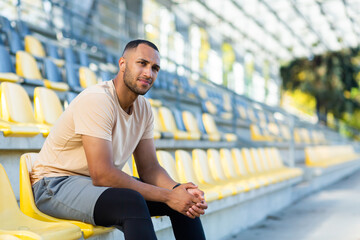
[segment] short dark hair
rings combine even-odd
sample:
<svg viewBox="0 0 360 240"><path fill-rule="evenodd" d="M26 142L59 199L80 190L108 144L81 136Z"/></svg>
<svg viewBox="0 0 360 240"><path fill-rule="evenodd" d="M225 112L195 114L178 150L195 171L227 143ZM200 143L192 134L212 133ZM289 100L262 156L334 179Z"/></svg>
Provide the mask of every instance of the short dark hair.
<svg viewBox="0 0 360 240"><path fill-rule="evenodd" d="M136 48L141 44L145 44L149 46L158 52L159 52L159 51L156 45L153 43L147 40L139 39L135 40L133 40L127 43L127 45L125 47L122 55L124 55L124 54L127 50Z"/></svg>

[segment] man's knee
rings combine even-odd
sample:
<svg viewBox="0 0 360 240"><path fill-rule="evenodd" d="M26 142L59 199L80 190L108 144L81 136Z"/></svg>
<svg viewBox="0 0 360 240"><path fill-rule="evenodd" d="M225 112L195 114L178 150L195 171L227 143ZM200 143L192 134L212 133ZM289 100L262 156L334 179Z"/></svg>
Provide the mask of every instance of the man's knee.
<svg viewBox="0 0 360 240"><path fill-rule="evenodd" d="M138 192L134 190L130 189L121 189L111 188L105 191L112 203L110 203L113 207L114 212L120 213L122 216L127 217L142 218L146 218L150 217L149 211L145 200L143 196Z"/></svg>

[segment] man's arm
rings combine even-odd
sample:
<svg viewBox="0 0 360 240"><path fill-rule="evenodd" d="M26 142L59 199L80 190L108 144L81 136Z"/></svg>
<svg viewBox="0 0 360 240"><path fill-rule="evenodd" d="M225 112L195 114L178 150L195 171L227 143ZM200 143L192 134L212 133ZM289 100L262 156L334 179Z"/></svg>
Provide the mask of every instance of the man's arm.
<svg viewBox="0 0 360 240"><path fill-rule="evenodd" d="M134 156L138 171L139 175L144 182L157 186L169 189L171 189L177 184L160 165L157 159L156 152L153 139L145 139L140 141L137 147L134 152ZM190 217L194 216L198 217L202 214L204 214L204 209L206 209L207 205L204 198L204 193L196 187L186 187L189 185L181 185L176 188L183 188L191 194L201 200L201 202L194 205L190 208L186 215Z"/></svg>
<svg viewBox="0 0 360 240"><path fill-rule="evenodd" d="M175 210L183 214L188 216L187 212L193 205L200 202L199 198L187 193L186 188L192 188L191 184L187 184L187 186L170 190L168 188L160 187L138 181L115 167L113 163L113 154L111 142L103 139L84 135L82 135L82 140L88 164L89 171L94 185L99 186L104 186L118 188L127 188L132 189L140 193L146 200L163 202L165 203ZM170 177L166 176L162 173L160 178L158 177L153 178L145 177L152 182L153 181L157 182ZM166 179L166 186L169 186L175 182ZM139 171L144 171L141 166ZM145 168L145 172L147 172L148 168ZM157 168L156 172L161 171ZM164 186L161 183L160 186ZM139 148L145 150L141 147Z"/></svg>

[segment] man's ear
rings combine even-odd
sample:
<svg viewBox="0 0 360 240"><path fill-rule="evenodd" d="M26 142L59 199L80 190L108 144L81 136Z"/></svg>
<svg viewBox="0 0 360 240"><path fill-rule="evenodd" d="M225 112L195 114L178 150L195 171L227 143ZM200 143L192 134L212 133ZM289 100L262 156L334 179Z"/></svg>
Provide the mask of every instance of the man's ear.
<svg viewBox="0 0 360 240"><path fill-rule="evenodd" d="M120 71L123 72L125 71L126 63L126 61L124 57L122 57L119 59L119 63L118 61Z"/></svg>

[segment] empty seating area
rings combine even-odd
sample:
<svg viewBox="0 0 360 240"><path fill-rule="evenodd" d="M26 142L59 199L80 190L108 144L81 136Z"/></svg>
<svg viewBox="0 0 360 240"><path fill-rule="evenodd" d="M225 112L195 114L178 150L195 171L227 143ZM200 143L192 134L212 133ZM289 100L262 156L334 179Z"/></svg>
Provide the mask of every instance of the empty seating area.
<svg viewBox="0 0 360 240"><path fill-rule="evenodd" d="M207 235L211 235L217 225L222 229L219 236L227 236L236 227L247 228L273 212L287 206L296 200L330 183L330 179L339 179L359 168L358 146L324 126L307 122L284 110L260 103L210 82L191 79L191 74L180 74L162 69L151 90L145 95L152 107L154 118L154 137L159 162L174 180L180 182L193 182L202 189L209 204L208 213L202 217ZM100 43L95 43L98 52L93 52L89 43L83 49L78 38L76 45L34 31L25 21L13 20L0 16L0 204L0 236L11 236L15 239L67 239L90 238L116 231L112 228L97 227L80 222L53 218L39 211L34 204L29 178L32 163L56 121L74 97L87 87L113 78L117 72L117 63L120 53L115 53ZM331 172L311 177L306 173L314 168L326 169L335 166L342 173L331 178ZM171 223L165 218L153 218L156 231L170 231ZM133 159L122 169L130 175L138 176ZM316 182L316 187L299 188L303 180ZM217 219L229 219L220 224Z"/></svg>

